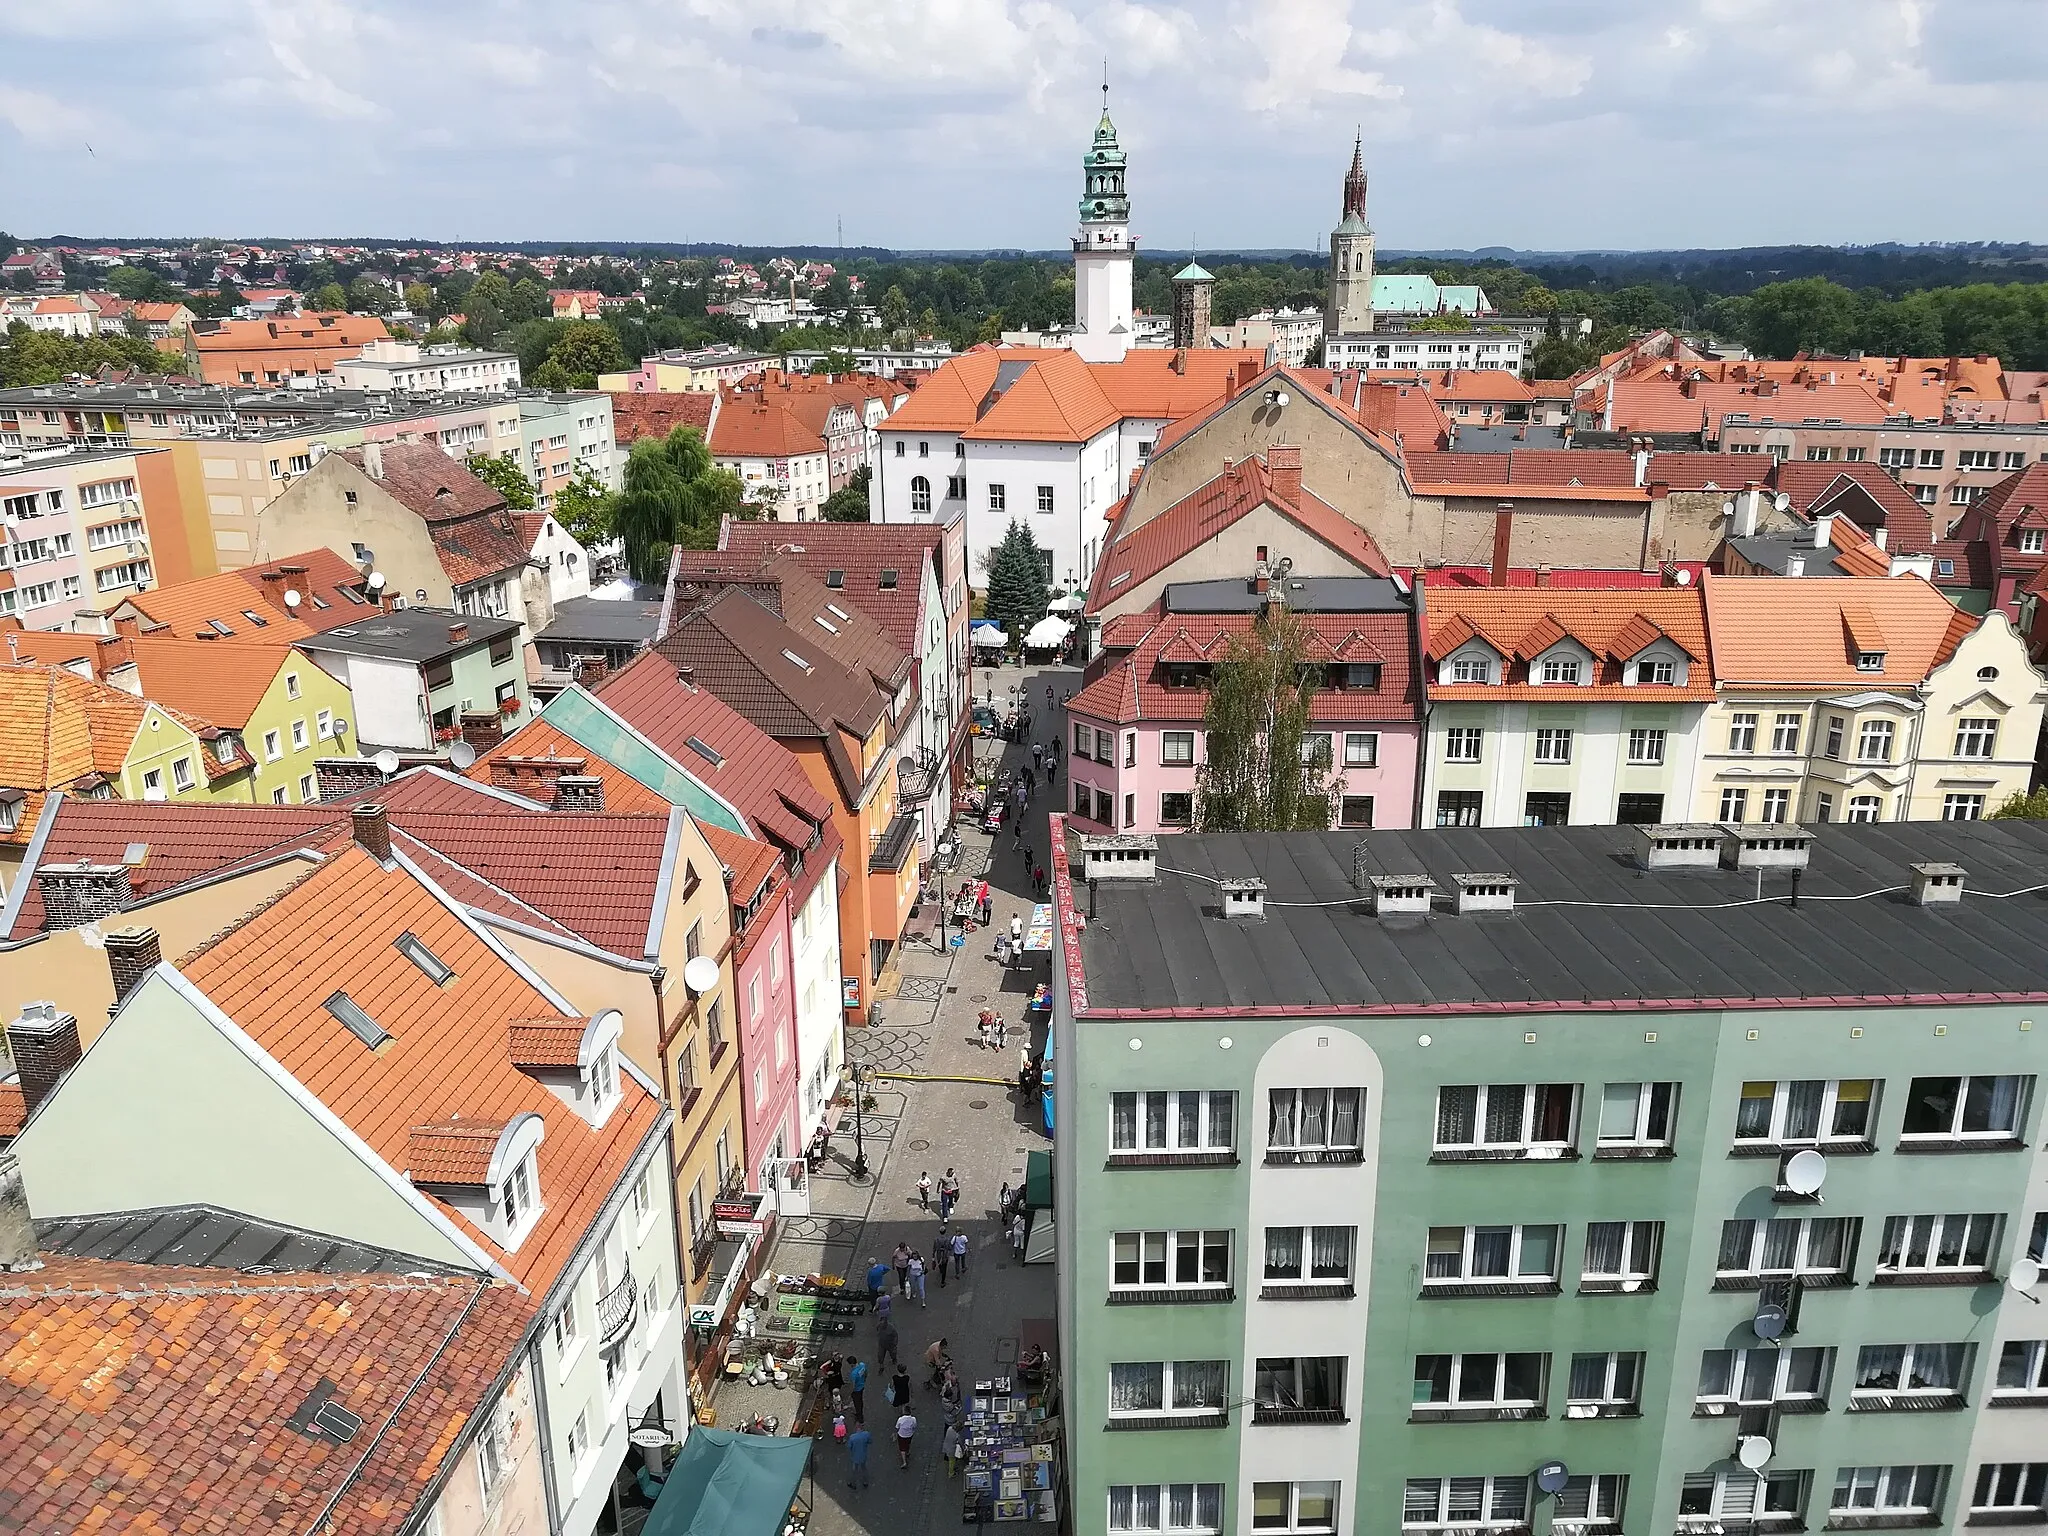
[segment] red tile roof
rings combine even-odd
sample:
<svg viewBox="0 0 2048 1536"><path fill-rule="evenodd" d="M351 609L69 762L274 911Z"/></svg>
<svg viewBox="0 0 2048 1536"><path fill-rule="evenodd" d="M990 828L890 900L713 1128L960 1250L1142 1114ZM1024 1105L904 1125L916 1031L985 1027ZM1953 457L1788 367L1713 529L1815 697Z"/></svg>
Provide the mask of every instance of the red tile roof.
<svg viewBox="0 0 2048 1536"><path fill-rule="evenodd" d="M1980 621L1962 612L1929 583L1916 577L1840 577L1821 580L1707 576L1703 586L1712 623L1715 673L1721 684L1739 686L1830 686L1901 689L1918 687ZM1884 650L1883 671L1873 674L1858 669L1856 650Z"/></svg>
<svg viewBox="0 0 2048 1536"><path fill-rule="evenodd" d="M1859 525L1869 518L1856 493L1861 492L1881 511L1874 525L1887 529L1887 548L1898 553L1928 553L1934 543L1934 513L1919 503L1885 469L1871 463L1836 464L1787 460L1777 465L1768 478L1771 489L1788 495L1788 510L1810 518L1846 505Z"/></svg>
<svg viewBox="0 0 2048 1536"><path fill-rule="evenodd" d="M582 1021L552 1018L514 1020L509 1027L508 1046L513 1063L525 1068L564 1068L578 1065L586 1026Z"/></svg>
<svg viewBox="0 0 2048 1536"><path fill-rule="evenodd" d="M1507 661L1506 681L1497 685L1429 684L1431 699L1611 701L1702 700L1714 697L1704 605L1698 586L1647 589L1431 588L1427 588L1425 655L1435 663L1476 635ZM1685 684L1636 686L1622 682L1623 665L1661 634L1693 660ZM1585 686L1530 683L1527 665L1542 652L1567 636L1591 654L1594 676Z"/></svg>
<svg viewBox="0 0 2048 1536"><path fill-rule="evenodd" d="M38 1271L0 1276L0 1444L0 1517L8 1529L45 1536L172 1536L313 1529L333 1499L332 1528L360 1536L394 1536L449 1460L468 1421L492 1404L497 1378L534 1322L533 1302L510 1286L375 1275L276 1274L124 1264L52 1255ZM303 1434L288 1425L322 1381L334 1384L334 1401L365 1422L348 1444Z"/></svg>
<svg viewBox="0 0 2048 1536"><path fill-rule="evenodd" d="M372 477L382 489L425 521L440 563L449 580L458 588L521 568L530 561L530 546L523 541L502 495L434 445L418 443L387 443L379 445L380 472ZM366 472L364 448L341 450L344 457Z"/></svg>
<svg viewBox="0 0 2048 1536"><path fill-rule="evenodd" d="M743 395L723 400L711 427L709 449L716 457L782 459L826 454L828 448L820 431L805 422L801 413L779 400L762 401Z"/></svg>
<svg viewBox="0 0 2048 1536"><path fill-rule="evenodd" d="M487 1186L491 1158L509 1122L466 1119L456 1115L411 1128L406 1169L415 1183L430 1185Z"/></svg>
<svg viewBox="0 0 2048 1536"><path fill-rule="evenodd" d="M726 518L721 530L720 551L762 558L783 555L829 587L830 573L839 572L841 584L833 589L836 599L880 622L898 649L914 656L919 648L918 614L923 592L921 576L924 562L938 559L945 529L932 524L808 523L801 526ZM883 586L883 575L894 571L893 586Z"/></svg>
<svg viewBox="0 0 2048 1536"><path fill-rule="evenodd" d="M676 549L670 566L675 611L682 611L712 593L732 585L747 591L778 613L792 632L807 642L804 651L816 648L856 673L868 676L880 692L891 694L912 675L911 658L876 620L808 571L797 558L770 551L760 555Z"/></svg>
<svg viewBox="0 0 2048 1536"><path fill-rule="evenodd" d="M709 437L714 412L720 397L710 391L677 391L673 392L612 392L615 444L624 447L644 436L666 437L674 428L681 426L693 427L703 436Z"/></svg>

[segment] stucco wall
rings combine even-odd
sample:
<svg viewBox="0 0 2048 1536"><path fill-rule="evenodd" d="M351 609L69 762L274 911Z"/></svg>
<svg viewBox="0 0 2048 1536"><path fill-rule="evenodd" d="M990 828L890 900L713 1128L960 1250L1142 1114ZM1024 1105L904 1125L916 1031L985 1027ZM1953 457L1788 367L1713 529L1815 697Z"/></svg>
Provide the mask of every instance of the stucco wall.
<svg viewBox="0 0 2048 1536"><path fill-rule="evenodd" d="M359 542L375 552L375 568L387 578L386 594L405 597L407 602L446 607L453 605L453 591L422 518L388 495L378 483L342 456L330 452L281 494L264 506L255 518L256 547L250 563L259 563L318 547L328 548L354 564L354 545ZM355 491L357 503L348 506L344 493Z"/></svg>

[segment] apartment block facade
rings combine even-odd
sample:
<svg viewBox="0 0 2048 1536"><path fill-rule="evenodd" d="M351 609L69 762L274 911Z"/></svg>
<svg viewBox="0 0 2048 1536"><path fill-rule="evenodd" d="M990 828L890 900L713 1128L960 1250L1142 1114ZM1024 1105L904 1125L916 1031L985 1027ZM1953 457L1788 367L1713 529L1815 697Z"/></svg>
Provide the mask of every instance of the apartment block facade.
<svg viewBox="0 0 2048 1536"><path fill-rule="evenodd" d="M1961 1528L2048 1520L2043 1313L2034 1294L2048 1211L2033 1015L2044 1001L2021 936L2042 918L1991 896L2034 879L2048 833L1931 825L1899 835L1836 827L1807 845L1806 902L1785 905L1786 869L1763 872L1769 905L1742 905L1777 849L1736 837L1685 869L1591 831L1533 830L1326 836L1071 840L1056 820L1057 1236L1073 1529L1080 1533L1393 1533L1418 1536Z"/></svg>

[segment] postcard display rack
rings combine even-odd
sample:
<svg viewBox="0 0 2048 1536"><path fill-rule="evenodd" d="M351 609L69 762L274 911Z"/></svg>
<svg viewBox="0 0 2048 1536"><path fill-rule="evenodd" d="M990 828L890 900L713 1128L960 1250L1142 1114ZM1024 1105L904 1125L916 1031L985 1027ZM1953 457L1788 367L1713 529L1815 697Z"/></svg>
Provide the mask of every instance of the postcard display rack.
<svg viewBox="0 0 2048 1536"><path fill-rule="evenodd" d="M1056 1447L1059 1436L1058 1423L1048 1417L1044 1390L1013 1391L1010 1377L998 1377L975 1382L962 1423L966 1461L962 1519L966 1524L1028 1521L1050 1524L1057 1523L1060 1480Z"/></svg>

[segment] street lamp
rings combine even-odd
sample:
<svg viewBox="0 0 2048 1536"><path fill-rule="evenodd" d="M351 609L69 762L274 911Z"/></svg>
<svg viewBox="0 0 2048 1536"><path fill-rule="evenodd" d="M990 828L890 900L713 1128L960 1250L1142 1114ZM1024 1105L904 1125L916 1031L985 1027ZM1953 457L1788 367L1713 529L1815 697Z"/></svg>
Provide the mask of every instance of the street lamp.
<svg viewBox="0 0 2048 1536"><path fill-rule="evenodd" d="M861 1065L853 1064L850 1069L854 1087L856 1155L849 1174L850 1182L859 1183L864 1182L870 1177L868 1164L864 1153L863 1130L863 1106L866 1082L866 1073Z"/></svg>

